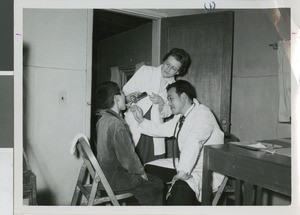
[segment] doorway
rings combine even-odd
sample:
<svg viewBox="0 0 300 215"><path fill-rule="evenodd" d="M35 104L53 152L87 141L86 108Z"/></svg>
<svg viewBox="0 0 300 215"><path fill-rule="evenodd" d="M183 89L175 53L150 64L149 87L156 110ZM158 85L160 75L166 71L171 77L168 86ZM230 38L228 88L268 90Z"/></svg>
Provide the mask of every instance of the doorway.
<svg viewBox="0 0 300 215"><path fill-rule="evenodd" d="M91 106L91 132L90 136L93 143L95 139L95 126L98 118L95 115L98 105L94 95L98 85L105 81L111 80L111 69L116 67L119 71L123 71L125 75L121 75L121 77L129 78L135 70L135 66L143 62L146 64L150 65L152 60L152 19L106 10L94 9L93 28L93 48L92 71L92 93Z"/></svg>

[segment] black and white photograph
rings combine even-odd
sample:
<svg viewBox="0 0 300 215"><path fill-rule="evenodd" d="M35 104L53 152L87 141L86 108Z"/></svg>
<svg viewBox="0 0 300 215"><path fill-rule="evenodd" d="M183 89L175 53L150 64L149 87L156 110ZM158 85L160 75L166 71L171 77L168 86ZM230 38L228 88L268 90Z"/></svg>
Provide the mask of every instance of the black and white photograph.
<svg viewBox="0 0 300 215"><path fill-rule="evenodd" d="M293 136L294 117L293 86L299 85L300 75L294 72L292 61L294 51L292 11L290 7L228 8L219 7L218 1L206 1L198 8L129 8L88 6L58 7L44 7L28 5L15 7L16 18L14 32L15 40L14 105L19 107L14 111L14 213L41 214L44 207L61 214L86 214L121 213L136 210L141 213L173 213L177 214L209 213L212 208L219 212L233 213L245 206L251 206L247 212L270 208L273 212L280 205L279 210L293 212L292 207L300 198L293 195L293 175L299 177L292 167L295 150Z"/></svg>

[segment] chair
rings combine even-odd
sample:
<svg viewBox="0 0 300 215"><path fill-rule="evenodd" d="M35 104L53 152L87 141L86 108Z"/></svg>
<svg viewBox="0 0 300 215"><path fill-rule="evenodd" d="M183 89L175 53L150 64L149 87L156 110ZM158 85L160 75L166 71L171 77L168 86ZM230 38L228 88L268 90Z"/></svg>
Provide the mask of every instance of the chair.
<svg viewBox="0 0 300 215"><path fill-rule="evenodd" d="M235 193L235 188L238 188L239 183L235 183L235 181L227 176L225 176L214 197L212 203L213 206L216 206L219 202L222 196L225 196L227 194ZM230 133L225 133L224 138L224 143L227 144L230 142L239 142L239 138L238 138L234 135Z"/></svg>
<svg viewBox="0 0 300 215"><path fill-rule="evenodd" d="M35 174L30 170L25 170L27 171L23 171L23 201L24 205L37 205L37 199L36 178Z"/></svg>
<svg viewBox="0 0 300 215"><path fill-rule="evenodd" d="M72 200L71 205L77 205L78 201L81 197L85 197L87 201L87 205L91 206L92 205L96 205L104 203L109 203L115 206L120 206L118 200L124 199L134 196L130 193L123 193L115 195L100 166L90 147L89 143L83 138L79 138L76 147L79 152L80 157L84 160L81 168L73 196ZM98 189L100 182L106 190L104 191ZM93 183L88 183L91 179Z"/></svg>
<svg viewBox="0 0 300 215"><path fill-rule="evenodd" d="M235 191L233 183L234 183L233 179L228 177L229 176L225 176L222 182L214 196L212 203L212 206L215 206L219 204L222 196L225 197L225 201L227 201L227 195L230 194L235 193Z"/></svg>
<svg viewBox="0 0 300 215"><path fill-rule="evenodd" d="M23 204L26 205L37 205L37 195L36 180L36 176L32 171L27 158L25 151L23 149L23 165L24 163L23 170Z"/></svg>

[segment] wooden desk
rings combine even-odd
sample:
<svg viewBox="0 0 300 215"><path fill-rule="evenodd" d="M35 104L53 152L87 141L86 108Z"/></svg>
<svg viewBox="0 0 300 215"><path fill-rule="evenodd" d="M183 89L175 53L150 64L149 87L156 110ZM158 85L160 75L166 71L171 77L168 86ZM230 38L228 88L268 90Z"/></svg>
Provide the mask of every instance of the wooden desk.
<svg viewBox="0 0 300 215"><path fill-rule="evenodd" d="M228 143L226 144L209 146L205 146L204 151L203 177L202 186L202 205L210 205L212 198L212 189L211 187L212 173L217 172L236 179L237 184L235 188L236 204L242 204L240 194L242 193L241 182L242 180L244 185L243 190L244 195L243 204L246 205L261 204L261 193L262 188L274 191L286 195L291 196L291 157L260 151L254 151ZM285 141L275 140L266 140L265 142L281 145L283 147L290 147L291 145Z"/></svg>

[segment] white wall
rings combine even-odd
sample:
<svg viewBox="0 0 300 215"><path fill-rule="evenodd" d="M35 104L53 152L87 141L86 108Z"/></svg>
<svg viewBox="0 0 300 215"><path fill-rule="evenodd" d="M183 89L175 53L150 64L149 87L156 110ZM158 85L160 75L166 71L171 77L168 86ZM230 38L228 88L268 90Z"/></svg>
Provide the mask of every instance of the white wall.
<svg viewBox="0 0 300 215"><path fill-rule="evenodd" d="M90 89L86 89L87 78L91 72L89 54L90 50L88 41L92 41L89 29L91 22L89 10L73 10L51 9L47 10L35 9L24 9L24 42L25 46L24 57L24 121L23 125L24 135L23 147L26 151L31 167L37 178L37 189L38 193L37 200L39 205L69 205L72 197L81 162L69 154L69 143L77 133L87 133L86 121L89 117L86 113L88 99L90 95Z"/></svg>
<svg viewBox="0 0 300 215"><path fill-rule="evenodd" d="M278 80L278 64L277 51L268 45L282 40L274 25L269 17L270 11L266 10L235 10L234 37L233 71L232 88L232 103L231 118L232 120L231 133L235 134L240 140L254 140L273 139L287 137L291 137L291 125L278 122L279 91ZM287 10L282 12L288 12Z"/></svg>

